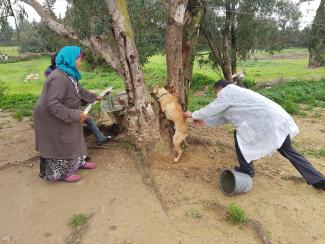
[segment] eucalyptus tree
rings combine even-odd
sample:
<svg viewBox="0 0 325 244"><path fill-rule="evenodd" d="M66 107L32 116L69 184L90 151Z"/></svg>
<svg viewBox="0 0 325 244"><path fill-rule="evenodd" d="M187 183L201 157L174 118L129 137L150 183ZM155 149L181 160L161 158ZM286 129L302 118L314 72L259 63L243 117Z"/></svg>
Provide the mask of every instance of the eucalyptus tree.
<svg viewBox="0 0 325 244"><path fill-rule="evenodd" d="M181 95L184 88L184 65L188 71L188 66L192 65L194 57L194 48L196 43L204 6L204 0L184 0L175 1L145 0L95 0L91 1L85 0L67 0L68 8L64 21L60 21L52 16L51 5L56 0L47 0L49 4L44 7L36 0L5 0L12 4L19 4L24 3L30 5L39 15L43 24L51 30L64 37L75 41L88 48L102 57L117 73L124 81L125 88L128 98L128 105L127 112L121 122L130 141L141 147L151 145L160 138L158 109L150 94L145 82L141 66L141 62L154 52L162 48L164 43L164 30L166 30L165 48L168 70L172 69L171 63L177 64L179 68L168 73L168 81L175 81L175 85ZM187 98L180 96L181 104L186 107ZM175 58L184 56L184 61Z"/></svg>
<svg viewBox="0 0 325 244"><path fill-rule="evenodd" d="M205 12L206 4L206 0L181 0L177 1L171 0L166 1L167 12L166 47L166 57L168 74L167 75L167 86L175 88L183 109L187 109L188 101L189 84L192 78L193 64L195 57L195 52L202 22Z"/></svg>
<svg viewBox="0 0 325 244"><path fill-rule="evenodd" d="M232 74L237 73L237 58L246 59L256 48L270 50L280 47L277 46L280 37L279 30L284 30L287 28L298 28L298 22L300 15L298 5L290 1L280 0L263 0L259 1L249 0L225 0L215 1L208 1L207 11L204 19L203 32L205 39L211 51L209 56L215 66L220 67L225 78L232 82Z"/></svg>
<svg viewBox="0 0 325 244"><path fill-rule="evenodd" d="M321 0L321 1L316 13L311 30L308 46L310 56L309 59L309 66L312 67L325 66L325 0Z"/></svg>
<svg viewBox="0 0 325 244"><path fill-rule="evenodd" d="M12 40L14 32L13 28L7 23L3 23L0 27L0 45L7 46L12 45L13 41Z"/></svg>

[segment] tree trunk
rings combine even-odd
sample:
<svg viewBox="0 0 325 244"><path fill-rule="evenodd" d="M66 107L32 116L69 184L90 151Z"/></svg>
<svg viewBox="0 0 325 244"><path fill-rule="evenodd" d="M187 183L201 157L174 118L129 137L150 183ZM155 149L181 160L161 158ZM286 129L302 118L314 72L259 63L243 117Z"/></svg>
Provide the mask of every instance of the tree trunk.
<svg viewBox="0 0 325 244"><path fill-rule="evenodd" d="M325 66L325 33L324 29L325 27L321 24L325 23L325 0L321 0L320 4L317 10L316 15L313 22L314 24L312 25L308 46L310 56L309 59L309 67L316 67Z"/></svg>
<svg viewBox="0 0 325 244"><path fill-rule="evenodd" d="M187 6L187 0L167 0L168 14L167 20L166 41L166 48L167 76L167 84L170 89L175 89L183 110L185 110L187 106L186 101L186 97L184 79L183 63L182 50L183 50L182 45L183 28L185 23L185 13Z"/></svg>
<svg viewBox="0 0 325 244"><path fill-rule="evenodd" d="M113 21L112 26L114 35L115 43L111 44L100 37L92 35L85 39L80 39L76 30L71 27L60 24L53 19L36 0L21 0L33 7L40 16L43 23L49 28L60 35L77 40L82 44L100 54L113 69L124 79L126 91L128 96L128 110L123 120L126 131L129 138L130 142L141 147L145 147L155 144L151 142L157 141L160 137L159 130L158 112L154 108L154 102L144 82L143 74L140 65L139 58L129 17L125 0L107 0L107 5Z"/></svg>
<svg viewBox="0 0 325 244"><path fill-rule="evenodd" d="M148 147L153 141L157 141L160 137L159 130L159 124L158 117L154 110L152 97L151 97L148 89L144 82L143 73L140 64L139 58L129 17L125 0L107 0L107 5L113 21L113 26L116 44L117 44L118 56L120 59L125 86L128 97L128 109L125 122L127 133L136 145L143 144Z"/></svg>
<svg viewBox="0 0 325 244"><path fill-rule="evenodd" d="M235 8L235 4L236 3L232 2L231 7L232 12L231 21L231 66L232 74L236 74L237 72L237 34L236 19L235 21L236 16L237 15L233 14L236 9Z"/></svg>
<svg viewBox="0 0 325 244"><path fill-rule="evenodd" d="M182 48L183 70L184 76L185 98L185 108L187 111L188 102L188 98L190 81L192 80L193 66L194 61L195 57L195 52L198 40L200 29L205 11L206 4L204 0L189 0L186 13L186 20L183 33Z"/></svg>
<svg viewBox="0 0 325 244"><path fill-rule="evenodd" d="M224 73L225 79L231 82L232 82L232 75L231 66L229 62L228 50L229 44L230 25L231 21L231 17L232 13L229 11L231 11L230 2L231 1L227 0L225 5L226 7L226 17L225 24L223 32L223 59Z"/></svg>

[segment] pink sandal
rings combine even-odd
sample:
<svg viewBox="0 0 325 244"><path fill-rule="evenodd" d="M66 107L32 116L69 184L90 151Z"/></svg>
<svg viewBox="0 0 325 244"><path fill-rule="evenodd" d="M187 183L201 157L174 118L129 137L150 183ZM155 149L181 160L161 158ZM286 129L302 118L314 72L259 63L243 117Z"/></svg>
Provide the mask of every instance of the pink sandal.
<svg viewBox="0 0 325 244"><path fill-rule="evenodd" d="M85 162L84 164L80 166L80 169L92 169L96 168L96 163L89 162Z"/></svg>
<svg viewBox="0 0 325 244"><path fill-rule="evenodd" d="M69 182L75 182L79 181L81 177L79 175L73 174L69 176L64 179L64 181Z"/></svg>

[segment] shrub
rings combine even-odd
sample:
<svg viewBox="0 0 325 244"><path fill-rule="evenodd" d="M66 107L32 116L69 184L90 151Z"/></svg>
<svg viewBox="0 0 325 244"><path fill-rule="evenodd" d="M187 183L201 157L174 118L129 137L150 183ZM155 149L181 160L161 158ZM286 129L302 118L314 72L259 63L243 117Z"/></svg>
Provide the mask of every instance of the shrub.
<svg viewBox="0 0 325 244"><path fill-rule="evenodd" d="M205 75L199 73L195 73L192 78L191 85L191 89L195 91L200 90L201 90L206 86L210 86L212 87L215 82L216 81L212 79Z"/></svg>
<svg viewBox="0 0 325 244"><path fill-rule="evenodd" d="M251 88L255 87L257 83L254 79L244 79L242 82L242 83L245 87L250 89Z"/></svg>
<svg viewBox="0 0 325 244"><path fill-rule="evenodd" d="M247 218L245 212L238 206L234 203L230 203L227 208L227 212L228 214L226 218L228 222L232 223L233 224L241 224L246 223L248 219Z"/></svg>
<svg viewBox="0 0 325 244"><path fill-rule="evenodd" d="M36 102L38 98L38 97L32 94L14 94L10 95L2 95L0 101L0 108L14 112L14 117L20 120L24 117L27 116L31 116Z"/></svg>
<svg viewBox="0 0 325 244"><path fill-rule="evenodd" d="M288 112L292 114L305 114L300 110L299 104L305 104L310 105L313 107L319 106L320 107L325 106L325 80L321 80L319 81L292 81L282 85L277 86L270 88L265 88L258 91L258 92L279 104Z"/></svg>
<svg viewBox="0 0 325 244"><path fill-rule="evenodd" d="M78 214L74 214L69 223L69 226L73 228L76 228L81 225L85 224L89 220L89 216L86 215L82 213Z"/></svg>

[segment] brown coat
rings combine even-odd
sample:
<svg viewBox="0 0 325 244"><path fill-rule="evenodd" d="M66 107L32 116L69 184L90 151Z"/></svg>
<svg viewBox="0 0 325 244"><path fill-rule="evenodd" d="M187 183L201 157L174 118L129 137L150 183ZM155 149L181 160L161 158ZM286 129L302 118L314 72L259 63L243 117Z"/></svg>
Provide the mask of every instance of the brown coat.
<svg viewBox="0 0 325 244"><path fill-rule="evenodd" d="M72 82L66 74L56 68L47 79L44 84L42 93L34 109L34 123L36 144L36 148L39 152L41 157L46 158L66 159L79 157L87 154L87 150L84 138L82 123L80 121L80 112L81 99L86 102L91 103L96 100L96 95L87 91L78 84L79 92L78 94Z"/></svg>

